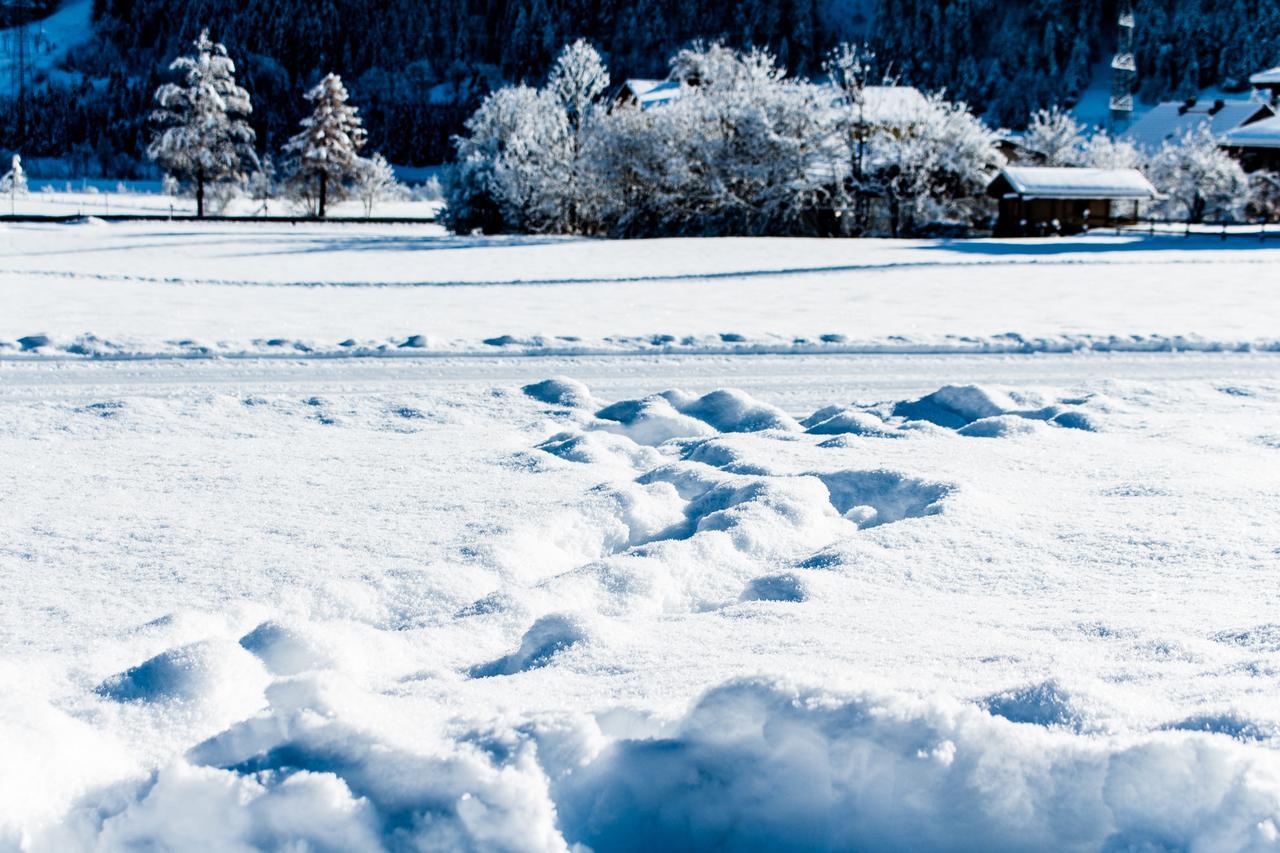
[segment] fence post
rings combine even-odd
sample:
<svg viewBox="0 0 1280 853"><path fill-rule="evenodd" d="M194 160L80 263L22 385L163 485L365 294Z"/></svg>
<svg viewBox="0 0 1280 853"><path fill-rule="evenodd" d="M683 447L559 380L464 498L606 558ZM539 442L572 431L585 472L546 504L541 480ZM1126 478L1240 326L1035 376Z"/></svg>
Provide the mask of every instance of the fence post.
<svg viewBox="0 0 1280 853"><path fill-rule="evenodd" d="M1221 240L1224 241L1227 239L1227 224L1225 219L1222 223Z"/></svg>

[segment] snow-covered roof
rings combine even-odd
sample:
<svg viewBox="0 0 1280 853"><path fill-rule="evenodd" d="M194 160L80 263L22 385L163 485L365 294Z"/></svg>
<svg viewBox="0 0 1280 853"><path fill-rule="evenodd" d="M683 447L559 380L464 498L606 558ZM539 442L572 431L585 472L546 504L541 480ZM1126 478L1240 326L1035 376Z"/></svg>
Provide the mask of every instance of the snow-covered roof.
<svg viewBox="0 0 1280 853"><path fill-rule="evenodd" d="M1253 74L1250 78L1250 83L1254 85L1269 85L1280 84L1280 65L1273 68Z"/></svg>
<svg viewBox="0 0 1280 853"><path fill-rule="evenodd" d="M674 100L682 95L683 89L679 81L667 80L658 80L634 78L625 81L622 88L622 94L633 98L640 105L642 109Z"/></svg>
<svg viewBox="0 0 1280 853"><path fill-rule="evenodd" d="M1280 117L1275 116L1240 127L1225 134L1223 144L1231 147L1250 148L1280 148Z"/></svg>
<svg viewBox="0 0 1280 853"><path fill-rule="evenodd" d="M1159 195L1153 185L1136 169L1103 169L1060 167L1005 167L993 183L993 188L1006 181L1011 192L1002 194L1011 194L1028 199L1038 198L1053 199L1154 199Z"/></svg>
<svg viewBox="0 0 1280 853"><path fill-rule="evenodd" d="M1221 138L1229 132L1250 122L1271 116L1275 113L1265 102L1252 99L1234 99L1230 100L1202 101L1189 104L1185 102L1164 102L1154 107L1139 118L1122 136L1140 149L1153 151L1159 148L1167 141L1172 141L1205 124L1215 136Z"/></svg>

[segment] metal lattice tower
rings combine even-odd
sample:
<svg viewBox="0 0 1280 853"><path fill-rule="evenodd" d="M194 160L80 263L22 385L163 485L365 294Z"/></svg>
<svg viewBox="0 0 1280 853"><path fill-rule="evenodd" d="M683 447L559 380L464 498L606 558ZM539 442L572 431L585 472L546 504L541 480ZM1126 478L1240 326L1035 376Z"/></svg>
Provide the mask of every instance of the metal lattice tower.
<svg viewBox="0 0 1280 853"><path fill-rule="evenodd" d="M1135 22L1132 0L1120 0L1117 4L1117 49L1111 63L1112 73L1112 86L1110 102L1110 116L1113 133L1123 131L1131 119L1133 111L1133 93L1136 81L1136 66L1134 58L1134 34Z"/></svg>
<svg viewBox="0 0 1280 853"><path fill-rule="evenodd" d="M5 17L11 21L8 49L11 55L11 96L16 108L16 123L19 136L24 136L27 127L28 97L30 70L30 53L31 49L29 27L28 12L37 6L32 0L0 0L0 5L7 13Z"/></svg>

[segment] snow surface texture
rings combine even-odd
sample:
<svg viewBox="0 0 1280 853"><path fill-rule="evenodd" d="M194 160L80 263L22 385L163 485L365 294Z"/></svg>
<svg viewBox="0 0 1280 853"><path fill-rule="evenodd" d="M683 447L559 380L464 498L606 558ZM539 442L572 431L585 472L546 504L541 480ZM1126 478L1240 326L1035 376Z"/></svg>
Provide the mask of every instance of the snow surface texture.
<svg viewBox="0 0 1280 853"><path fill-rule="evenodd" d="M1280 240L1245 236L1130 236L1014 241L763 240L759 239L619 241L449 236L430 226L87 224L7 225L0 230L0 358L80 357L343 356L417 357L476 352L493 354L849 352L1034 352L1276 349L1272 271L1280 261Z"/></svg>
<svg viewBox="0 0 1280 853"><path fill-rule="evenodd" d="M0 566L6 581L0 624L0 847L40 850L201 849L813 849L1273 850L1280 844L1280 653L1274 528L1280 391L1265 355L1216 355L1217 380L1175 379L1180 356L1162 356L1167 379L1032 385L905 385L867 400L808 362L789 381L800 397L698 385L683 390L645 383L662 366L633 363L626 397L566 378L488 383L443 377L398 383L312 369L291 380L246 377L225 361L202 373L156 365L38 363L0 366ZM866 375L893 370L891 361L866 360ZM1096 355L1073 367L1085 375L1105 362Z"/></svg>

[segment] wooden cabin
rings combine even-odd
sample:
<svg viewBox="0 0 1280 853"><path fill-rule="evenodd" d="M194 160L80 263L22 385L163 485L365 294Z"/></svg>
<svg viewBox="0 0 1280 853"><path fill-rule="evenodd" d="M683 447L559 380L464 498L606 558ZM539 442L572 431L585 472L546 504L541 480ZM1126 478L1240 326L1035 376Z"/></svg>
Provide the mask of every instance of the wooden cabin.
<svg viewBox="0 0 1280 853"><path fill-rule="evenodd" d="M1159 193L1137 169L1102 169L1055 167L1011 167L1004 168L988 187L988 195L999 200L999 213L994 236L1014 237L1076 234L1092 229L1137 221L1141 202L1159 199Z"/></svg>
<svg viewBox="0 0 1280 853"><path fill-rule="evenodd" d="M1280 117L1272 117L1234 130L1226 134L1220 144L1238 161L1246 171L1280 171Z"/></svg>

